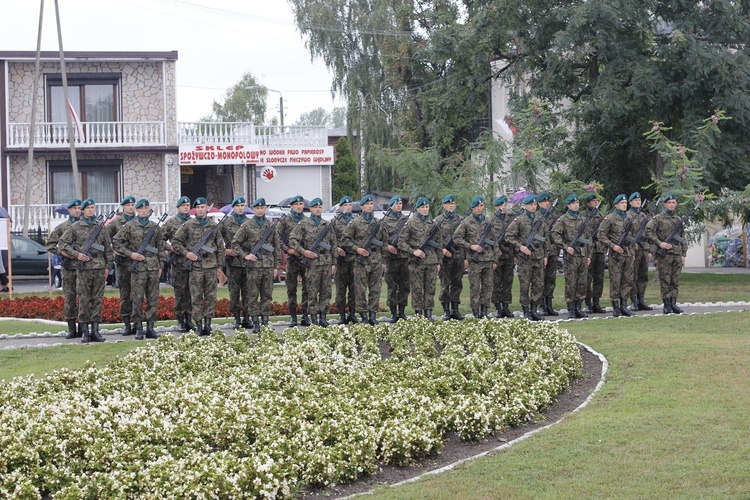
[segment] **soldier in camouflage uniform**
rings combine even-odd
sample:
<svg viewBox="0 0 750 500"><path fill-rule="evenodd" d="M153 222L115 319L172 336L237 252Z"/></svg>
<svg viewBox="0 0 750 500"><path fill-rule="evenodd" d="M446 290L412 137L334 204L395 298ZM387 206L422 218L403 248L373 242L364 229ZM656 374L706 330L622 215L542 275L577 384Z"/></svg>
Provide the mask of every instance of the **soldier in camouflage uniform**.
<svg viewBox="0 0 750 500"><path fill-rule="evenodd" d="M115 250L128 259L135 270L129 269L131 278L131 294L132 304L131 308L136 340L142 340L144 336L143 321L146 320L145 338L154 339L159 337L154 328L154 324L157 318L157 312L160 278L165 259L165 245L163 235L159 226L156 222L150 220L150 204L148 199L142 198L135 202L136 218L124 225L114 238L113 243ZM137 252L148 236L148 244L151 248L142 253ZM146 301L145 312L143 308L144 297Z"/></svg>
<svg viewBox="0 0 750 500"><path fill-rule="evenodd" d="M271 305L274 279L278 274L281 263L280 243L278 233L273 223L266 217L267 205L264 198L258 198L252 203L253 217L246 221L234 235L231 245L238 258L243 262L248 269L245 287L244 296L248 298L248 309L252 319L253 333L259 333L262 325L268 325L269 316L272 314ZM256 255L251 252L258 242L267 234L265 243L270 250L261 249Z"/></svg>
<svg viewBox="0 0 750 500"><path fill-rule="evenodd" d="M329 326L326 316L330 306L332 276L335 272L335 263L332 252L338 247L336 235L331 222L322 219L323 201L319 198L315 198L309 202L311 215L296 227L290 236L289 245L307 260L309 267L306 272L308 291L308 298L307 309L312 318L312 323L324 327ZM311 245L323 232L325 234L319 245L314 251L310 249ZM304 265L304 260L300 262Z"/></svg>
<svg viewBox="0 0 750 500"><path fill-rule="evenodd" d="M127 336L133 334L131 323L131 273L129 269L131 261L114 249L115 270L117 285L119 290L120 302L119 312L123 320L124 325L123 336ZM111 241L124 225L135 219L135 206L136 200L134 196L127 196L121 200L120 205L122 213L115 217L105 228Z"/></svg>
<svg viewBox="0 0 750 500"><path fill-rule="evenodd" d="M647 239L658 248L655 257L655 262L660 283L661 295L663 302L663 314L673 313L680 314L684 311L677 306L677 300L682 267L685 265L685 257L687 250L687 244L684 240L684 226L680 227L678 235L683 241L675 241L671 243L665 241L681 219L675 213L677 202L675 194L668 194L664 199L664 206L663 211L652 218L647 225Z"/></svg>
<svg viewBox="0 0 750 500"><path fill-rule="evenodd" d="M185 223L173 237L172 244L174 249L192 263L189 281L193 317L198 319L196 326L196 333L206 336L211 334L211 321L215 314L217 283L221 269L224 264L224 243L221 233L220 227L207 216L208 207L206 198L200 197L193 202L193 207L196 211L196 216ZM205 242L204 249L198 250L198 254L192 252L204 234L212 230L211 237ZM212 250L208 251L206 247Z"/></svg>
<svg viewBox="0 0 750 500"><path fill-rule="evenodd" d="M60 238L58 246L62 253L77 260L77 294L79 303L78 314L79 326L81 330L83 343L104 341L99 332L99 324L101 320L101 310L106 279L113 261L113 255L109 237L104 230L100 231L94 241L96 248L92 247L89 255L80 252L91 238L99 225L96 220L94 199L88 198L81 203L83 214L81 219L70 226Z"/></svg>
<svg viewBox="0 0 750 500"><path fill-rule="evenodd" d="M420 197L414 207L417 213L406 225L398 241L399 250L412 255L409 261L410 288L412 297L412 304L417 316L423 315L431 322L436 288L437 272L442 256L443 245L439 228L429 215L430 207L428 198ZM436 232L426 241L426 239L434 228ZM426 243L425 247L421 248Z"/></svg>
<svg viewBox="0 0 750 500"><path fill-rule="evenodd" d="M77 284L76 273L76 269L74 257L63 255L58 248L58 243L61 236L74 223L80 220L81 212L81 200L76 198L70 201L67 205L69 212L69 218L56 227L50 234L45 246L48 252L62 256L62 261L64 304L64 314L68 328L67 339L80 338L82 334L77 327L78 310L76 300L76 288Z"/></svg>
<svg viewBox="0 0 750 500"><path fill-rule="evenodd" d="M634 282L631 292L631 310L635 311L642 310L642 311L653 310L653 308L644 302L644 297L648 282L648 265L652 257L649 242L644 238L635 247L634 274L633 278ZM648 216L641 208L642 200L639 192L633 192L628 199L631 215L634 219L633 228L634 232L638 234L640 230L648 220Z"/></svg>
<svg viewBox="0 0 750 500"><path fill-rule="evenodd" d="M454 235L454 243L463 249L469 257L469 263L470 305L475 318L487 318L487 311L492 299L493 287L493 272L496 266L494 243L491 239L483 245L479 245L481 237L490 223L484 216L484 204L482 196L477 196L469 203L473 213L466 217L459 225Z"/></svg>
<svg viewBox="0 0 750 500"><path fill-rule="evenodd" d="M506 239L514 248L518 254L518 275L520 287L520 302L522 306L524 317L532 321L539 321L544 319L537 313L537 306L542 299L544 283L544 268L547 262L546 235L546 224L542 222L536 235L545 242L538 240L532 244L536 248L530 248L526 243L538 219L543 216L537 212L537 201L535 195L531 194L523 198L524 211L512 221L506 234Z"/></svg>
<svg viewBox="0 0 750 500"><path fill-rule="evenodd" d="M245 213L246 203L245 197L239 196L232 199L232 215L221 225L221 232L226 247L225 256L227 267L230 313L234 314L234 328L237 329L241 326L247 329L251 328L249 309L249 297L244 293L249 270L241 259L237 258L237 254L231 247L234 235L248 219ZM244 316L240 319L244 310Z"/></svg>
<svg viewBox="0 0 750 500"><path fill-rule="evenodd" d="M304 201L301 195L297 195L290 200L291 209L288 216L283 219L277 226L281 244L281 249L287 254L285 283L287 290L287 302L290 313L290 327L298 325L297 314L298 305L297 296L298 279L302 281L302 296L301 301L302 309L301 326L310 326L307 308L308 294L306 276L306 268L299 263L301 256L289 244L289 238L294 228L305 219L304 211Z"/></svg>
<svg viewBox="0 0 750 500"><path fill-rule="evenodd" d="M450 194L442 199L443 213L435 218L435 223L440 226L441 238L445 246L442 251L442 257L439 272L441 287L439 299L444 311L443 320L455 319L460 320L464 319L459 310L460 300L463 287L463 274L467 264L464 250L453 243L453 236L463 218L456 213L456 200L454 195Z"/></svg>
<svg viewBox="0 0 750 500"><path fill-rule="evenodd" d="M383 246L382 250L385 266L385 279L387 287L387 304L391 312L391 322L395 323L400 319L406 319L405 312L409 294L409 273L408 254L398 249L398 242L396 237L399 227L404 227L405 217L402 213L403 199L399 194L391 198L389 202L390 214L384 217L382 222L383 240Z"/></svg>
<svg viewBox="0 0 750 500"><path fill-rule="evenodd" d="M512 287L515 263L515 250L505 242L505 231L512 220L507 214L507 196L500 196L494 200L495 213L492 220L493 228L493 238L498 244L496 267L493 273L493 287L492 302L496 308L496 318L512 318L513 314L509 309L509 305L512 301ZM502 236L503 241L499 241Z"/></svg>
<svg viewBox="0 0 750 500"><path fill-rule="evenodd" d="M559 252L559 247L549 240L547 246L547 262L544 269L544 288L542 300L540 314L554 316L558 316L560 313L553 308L553 298L556 285L557 267ZM538 212L547 219L547 233L549 234L551 228L555 221L553 214L547 212L555 210L551 206L551 198L549 194L545 192L538 195L537 199L538 205Z"/></svg>
<svg viewBox="0 0 750 500"><path fill-rule="evenodd" d="M190 209L191 199L184 195L176 203L178 213L166 221L162 229L164 240L166 244L166 258L171 261L172 286L174 290L174 309L178 324L178 331L185 332L192 330L197 331L192 321L192 308L189 285L189 271L184 267L185 257L176 252L171 243L175 234L190 218Z"/></svg>
<svg viewBox="0 0 750 500"><path fill-rule="evenodd" d="M579 213L579 200L576 194L572 194L566 199L567 211L557 219L552 228L550 236L555 245L562 248L564 253L563 263L565 280L565 294L568 310L568 318L572 319L589 317L582 309L582 302L585 298L589 260L589 246L584 242L589 241L581 232L584 241L575 238L581 229L585 232L585 220Z"/></svg>
<svg viewBox="0 0 750 500"><path fill-rule="evenodd" d="M597 231L603 219L603 215L599 211L600 202L597 198L596 194L592 192L586 196L587 209L581 215L592 220L587 224L586 233L586 238L592 241L593 246L590 254L591 262L589 266L587 278L587 291L586 295L587 313L605 313L604 309L600 305L600 300L603 293L603 289L604 277L606 265L605 260L606 248L602 243L597 241Z"/></svg>
<svg viewBox="0 0 750 500"><path fill-rule="evenodd" d="M356 298L354 284L354 265L355 255L348 253L341 245L345 229L352 219L352 213L353 202L352 198L348 196L343 196L339 203L339 208L343 213L342 217L335 221L334 228L338 244L337 253L337 263L334 277L336 288L336 296L335 301L340 318L338 324L357 323L356 312ZM345 312L348 305L348 314Z"/></svg>
<svg viewBox="0 0 750 500"><path fill-rule="evenodd" d="M379 305L383 274L382 255L380 249L373 249L371 252L362 247L372 231L376 230L375 238L382 244L383 238L382 229L379 223L374 217L374 203L372 195L367 194L360 201L362 214L350 222L344 232L344 238L341 245L347 252L356 255L354 272L355 280L356 306L361 315L363 321L372 325L377 325L376 314L379 309Z"/></svg>
<svg viewBox="0 0 750 500"><path fill-rule="evenodd" d="M628 231L628 236L635 237L632 227L627 227L630 217L627 211L627 199L624 194L620 194L615 199L613 204L614 208L613 212L604 217L597 233L597 240L607 247L609 251L610 296L613 306L613 317L632 315L628 308L628 300L633 283L633 271L634 251L631 245L624 243L619 245L623 232Z"/></svg>

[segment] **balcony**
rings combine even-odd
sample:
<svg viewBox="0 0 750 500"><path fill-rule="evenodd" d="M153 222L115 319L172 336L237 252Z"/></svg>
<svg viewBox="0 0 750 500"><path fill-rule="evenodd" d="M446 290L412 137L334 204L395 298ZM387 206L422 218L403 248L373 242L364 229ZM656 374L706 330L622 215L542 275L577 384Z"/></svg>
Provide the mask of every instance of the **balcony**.
<svg viewBox="0 0 750 500"><path fill-rule="evenodd" d="M39 231L46 234L49 229L55 227L69 216L55 212L55 210L59 205L51 204L32 204L29 208L29 231ZM11 231L15 233L20 233L24 225L24 205L10 205L9 208ZM121 208L118 202L112 203L96 203L97 214L102 214L106 217L111 211L120 211ZM172 205L165 202L151 202L151 207L154 211L153 216L159 218L163 213L167 212Z"/></svg>
<svg viewBox="0 0 750 500"><path fill-rule="evenodd" d="M323 126L256 126L250 123L244 122L179 122L178 127L178 144L255 144L262 147L325 146L328 144L327 129Z"/></svg>
<svg viewBox="0 0 750 500"><path fill-rule="evenodd" d="M75 127L73 131L75 147L81 149L94 148L117 148L166 146L165 122L81 122L84 137L80 137ZM52 122L35 123L33 138L35 149L69 148L69 137L66 123ZM7 127L7 149L28 149L32 135L30 123L9 123Z"/></svg>

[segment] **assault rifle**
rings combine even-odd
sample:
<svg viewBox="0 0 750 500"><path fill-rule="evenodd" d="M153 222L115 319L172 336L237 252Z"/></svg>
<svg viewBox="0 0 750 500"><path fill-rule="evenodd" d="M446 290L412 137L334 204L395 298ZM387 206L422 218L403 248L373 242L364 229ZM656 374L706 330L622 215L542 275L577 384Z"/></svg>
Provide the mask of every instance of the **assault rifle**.
<svg viewBox="0 0 750 500"><path fill-rule="evenodd" d="M91 250L104 251L104 247L96 242L99 235L108 221L115 216L116 212L112 211L103 222L103 216L101 213L95 220L96 226L89 238L80 251L79 252L92 259ZM76 265L77 269L81 270L83 265L83 261L77 260Z"/></svg>
<svg viewBox="0 0 750 500"><path fill-rule="evenodd" d="M454 242L454 238L455 232L460 224L460 221L459 224L456 224L451 231L447 241L443 247L450 252L454 256L457 251ZM466 212L464 217L468 216L472 211L470 207Z"/></svg>
<svg viewBox="0 0 750 500"><path fill-rule="evenodd" d="M397 225L396 230L390 244L395 247L397 247L399 238L408 220L413 212L413 209L408 215L400 220Z"/></svg>
<svg viewBox="0 0 750 500"><path fill-rule="evenodd" d="M684 239L679 234L680 229L684 226L684 222L690 218L693 214L701 205L702 201L700 201L693 207L676 223L671 231L663 241L664 242L674 245L676 241L676 243L683 243ZM666 250L658 246L657 250L657 254L663 258L666 254Z"/></svg>
<svg viewBox="0 0 750 500"><path fill-rule="evenodd" d="M525 241L524 245L532 251L532 252L537 249L536 242L540 242L542 243L546 242L546 237L543 237L538 234L542 226L553 212L558 202L559 198L556 198L544 215L538 214L540 215L535 222L530 233ZM520 258L528 259L529 256L520 251L519 254Z"/></svg>
<svg viewBox="0 0 750 500"><path fill-rule="evenodd" d="M155 225L153 226L145 236L141 244L136 253L146 256L146 252L154 255L158 253L158 249L152 246L151 245L151 241L158 226L166 220L168 214L165 212ZM131 272L137 272L139 261L134 260L129 267ZM152 209L149 216L154 213Z"/></svg>
<svg viewBox="0 0 750 500"><path fill-rule="evenodd" d="M640 227L635 237L635 241L634 242L636 246L641 245L645 238L647 227L648 222L652 219L652 214L647 214ZM651 211L655 211L659 204L662 198L658 198L651 208Z"/></svg>
<svg viewBox="0 0 750 500"><path fill-rule="evenodd" d="M367 238L361 247L370 253L374 250L374 247L382 247L384 242L377 240L376 236L380 229L383 219L388 216L392 213L392 209L390 207L385 213L382 219L377 220L374 224ZM357 255L357 260L360 264L365 265L367 257L361 255Z"/></svg>
<svg viewBox="0 0 750 500"><path fill-rule="evenodd" d="M482 250L485 251L490 247L494 246L497 243L489 238L489 234L493 227L493 222L495 217L497 217L497 211L494 215L493 220L487 221L487 225L484 230L480 238L476 244L484 249ZM469 257L473 262L478 263L479 259L480 252L474 251Z"/></svg>
<svg viewBox="0 0 750 500"><path fill-rule="evenodd" d="M625 250L630 243L635 243L636 239L629 235L632 229L632 227L635 221L635 217L631 217L629 221L627 222L621 235L616 245L619 246ZM622 254L615 252L610 254L614 260L619 261L622 256ZM648 204L648 201L645 201L636 211L636 215L640 214L644 206Z"/></svg>
<svg viewBox="0 0 750 500"><path fill-rule="evenodd" d="M578 228L574 237L569 245L571 247L574 249L574 253L580 253L582 245L587 245L591 244L591 241L584 237L584 233L589 221L594 217L591 216L587 216L582 223ZM567 252L563 252L564 254L564 260L569 261L572 255ZM598 212L598 206L595 211L593 215Z"/></svg>
<svg viewBox="0 0 750 500"><path fill-rule="evenodd" d="M203 251L207 253L214 253L216 249L210 247L206 244L213 236L215 232L229 216L227 212L217 224L212 226L209 230L205 232L193 248L192 251L197 257L197 261L201 261L202 259L199 252ZM193 262L192 260L186 259L182 266L188 271L192 270Z"/></svg>
<svg viewBox="0 0 750 500"><path fill-rule="evenodd" d="M439 224L433 224L433 226L422 241L417 249L425 253L425 259L429 250L429 246L437 250L441 250L442 246L435 242L433 238L441 228L442 224L447 219L443 219ZM418 264L424 260L413 255L413 261Z"/></svg>
<svg viewBox="0 0 750 500"><path fill-rule="evenodd" d="M344 211L340 211L335 215L334 219L325 226L310 246L309 251L316 253L319 247L330 252L331 248L324 240L337 221L344 215ZM312 259L303 256L300 260L300 264L308 268Z"/></svg>
<svg viewBox="0 0 750 500"><path fill-rule="evenodd" d="M510 223L507 223L503 231L497 239L497 244L499 249L504 252L508 250L505 244L505 240ZM515 218L520 212L520 205L518 210L514 208L514 213L506 213L506 216L510 218ZM499 211L495 211L495 217L502 215Z"/></svg>
<svg viewBox="0 0 750 500"><path fill-rule="evenodd" d="M260 238L252 248L250 252L258 258L258 260L262 260L263 256L263 252L269 253L274 251L274 247L268 244L267 241L271 234L275 231L276 227L287 215L286 213L269 224L262 234ZM250 268L254 267L254 262L251 260L245 260L244 263L245 267Z"/></svg>

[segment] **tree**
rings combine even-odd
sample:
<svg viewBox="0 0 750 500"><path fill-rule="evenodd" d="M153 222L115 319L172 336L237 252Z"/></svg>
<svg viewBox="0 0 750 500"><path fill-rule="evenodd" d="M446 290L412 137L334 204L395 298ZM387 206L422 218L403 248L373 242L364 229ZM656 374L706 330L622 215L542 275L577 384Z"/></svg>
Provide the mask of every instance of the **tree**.
<svg viewBox="0 0 750 500"><path fill-rule="evenodd" d="M356 198L360 191L360 186L357 173L357 164L351 149L346 138L342 137L337 142L335 149L336 160L333 167L333 171L332 188L334 201L337 202L342 197L346 195Z"/></svg>
<svg viewBox="0 0 750 500"><path fill-rule="evenodd" d="M268 90L261 85L251 73L247 71L240 80L226 91L223 103L214 101L212 105L212 113L206 121L235 122L250 122L256 125L264 125Z"/></svg>
<svg viewBox="0 0 750 500"><path fill-rule="evenodd" d="M309 112L301 114L297 121L295 123L296 126L325 126L328 128L334 128L343 127L346 123L346 109L343 107L334 107L333 111L330 112L321 107L318 107Z"/></svg>

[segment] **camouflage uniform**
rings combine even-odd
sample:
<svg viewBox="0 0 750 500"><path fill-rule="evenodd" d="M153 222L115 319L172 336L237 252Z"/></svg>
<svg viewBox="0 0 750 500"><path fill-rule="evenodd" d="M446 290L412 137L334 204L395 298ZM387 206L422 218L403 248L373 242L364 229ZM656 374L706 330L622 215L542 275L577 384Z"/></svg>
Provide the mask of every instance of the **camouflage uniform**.
<svg viewBox="0 0 750 500"><path fill-rule="evenodd" d="M604 216L600 213L598 209L588 208L580 213L583 217L593 219L587 224L586 231L586 238L592 241L593 247L590 252L591 261L589 265L587 279L587 291L585 300L588 307L589 312L603 312L603 310L597 310L599 307L599 302L603 293L603 287L606 264L605 259L606 248L602 243L597 240L597 234L598 228L602 221Z"/></svg>
<svg viewBox="0 0 750 500"><path fill-rule="evenodd" d="M514 269L515 265L514 260L516 253L512 245L509 244L504 240L497 253L496 266L493 275L493 286L492 303L501 311L507 310L507 305L512 302L512 286L514 275ZM512 220L510 216L500 213L498 210L492 220L493 228L493 240L500 244L499 239Z"/></svg>
<svg viewBox="0 0 750 500"><path fill-rule="evenodd" d="M546 254L547 262L544 268L544 280L543 299L546 303L545 312L551 315L557 315L557 313L552 307L552 303L556 286L557 268L559 253L559 247L551 241L548 241ZM548 235L555 221L551 212L547 217L546 229ZM541 215L545 215L548 211L540 207L538 211Z"/></svg>
<svg viewBox="0 0 750 500"><path fill-rule="evenodd" d="M493 264L495 260L495 253L494 246L486 246L484 251L478 254L469 248L478 243L485 229L490 222L483 214L479 216L473 214L468 216L460 223L454 235L454 243L463 249L468 257L469 263L470 305L472 310L486 316L487 309L492 300L493 286ZM474 261L471 256L476 255L479 261Z"/></svg>
<svg viewBox="0 0 750 500"><path fill-rule="evenodd" d="M280 268L281 262L280 246L278 232L273 229L265 242L274 248L273 252L269 254L261 250L258 261L251 264L247 271L247 278L243 295L248 298L248 312L253 318L254 325L259 315L267 317L272 314L271 306L273 286L274 270ZM247 263L245 257L261 239L269 224L272 224L271 220L265 217L261 219L254 216L244 223L234 235L231 245L233 250L237 252L239 261Z"/></svg>
<svg viewBox="0 0 750 500"><path fill-rule="evenodd" d="M448 246L447 250L453 255L451 257L441 256L441 264L439 273L441 285L439 299L446 313L444 320L448 315L447 307L451 308L450 318L462 319L459 313L459 307L463 285L463 275L465 267L465 253L463 248L456 246L454 242L448 242L463 219L455 212L445 212L435 218L435 223L440 225L441 240Z"/></svg>
<svg viewBox="0 0 750 500"><path fill-rule="evenodd" d="M391 212L391 214L383 219L381 227L383 238L382 254L384 259L385 267L385 273L384 275L387 287L387 305L392 312L396 308L403 309L407 304L410 290L408 254L399 249L395 255L387 250L387 245L391 244L397 230L398 224L405 216L400 212Z"/></svg>
<svg viewBox="0 0 750 500"><path fill-rule="evenodd" d="M520 302L524 309L533 309L542 301L544 282L544 258L548 254L547 243L535 242L536 247L530 256L521 257L520 247L526 245L526 241L532 230L537 217L541 217L541 213L524 211L512 221L506 234L506 241L513 246L518 256L518 275L520 287ZM546 231L548 227L543 222L537 234L543 238L547 237Z"/></svg>
<svg viewBox="0 0 750 500"><path fill-rule="evenodd" d="M631 292L631 299L635 300L637 305L639 297L641 302L643 302L649 278L648 273L650 246L645 236L642 241L637 245L635 245L634 276L633 290ZM632 208L630 212L634 218L633 229L636 235L640 231L641 227L649 221L648 215L642 211L638 212Z"/></svg>
<svg viewBox="0 0 750 500"><path fill-rule="evenodd" d="M335 262L332 253L336 251L338 244L335 232L331 226L322 242L331 248L327 249L320 246L314 251L319 257L314 259L309 259L309 267L306 272L308 291L308 299L306 310L311 314L326 315L330 308L332 282L331 267ZM312 244L331 222L322 219L316 220L311 214L292 231L289 241L289 245L302 255Z"/></svg>
<svg viewBox="0 0 750 500"><path fill-rule="evenodd" d="M442 257L442 241L441 232L438 230L431 240L440 248L428 245L424 250L426 258L422 259L413 256L408 259L409 274L412 299L412 306L415 311L425 311L425 316L429 318L434 307L434 298L436 289L437 269ZM411 256L418 249L428 234L437 223L429 217L415 213L402 232L398 242L399 251Z"/></svg>
<svg viewBox="0 0 750 500"><path fill-rule="evenodd" d="M132 304L131 289L131 274L129 267L131 263L130 259L117 255L114 256L116 278L119 291L120 301L119 313L126 322L131 315ZM112 242L117 233L129 222L135 219L135 215L129 216L123 213L114 218L105 228ZM125 245L129 244L126 240Z"/></svg>
<svg viewBox="0 0 750 500"><path fill-rule="evenodd" d="M578 213L568 210L554 222L550 236L555 245L563 249L563 264L565 280L565 297L569 310L572 304L574 308L581 305L576 303L585 300L586 294L588 267L588 261L590 250L587 245L579 244L575 247L576 252L573 256L569 254L568 250L580 227L586 220Z"/></svg>
<svg viewBox="0 0 750 500"><path fill-rule="evenodd" d="M245 266L242 260L237 257L226 256L229 297L229 305L230 313L237 317L243 313L249 316L249 307L250 299L244 292L247 288L245 282L247 281L249 269ZM241 226L249 220L245 214L239 215L231 213L221 226L221 232L226 248L230 250L234 236ZM245 324L245 329L250 325Z"/></svg>
<svg viewBox="0 0 750 500"><path fill-rule="evenodd" d="M687 242L672 242L673 248L669 250L661 250L665 255L658 255L658 245L664 241L681 219L677 215L671 214L664 210L649 221L647 225L647 233L646 237L653 245L657 246L657 253L654 257L659 279L662 299L672 301L673 305L679 293L679 284L682 267L682 259L687 253ZM677 234L684 239L684 225Z"/></svg>
<svg viewBox="0 0 750 500"><path fill-rule="evenodd" d="M347 306L351 317L353 317L356 305L356 297L354 288L354 264L355 256L344 249L347 254L343 256L337 255L335 277L336 293L335 302L340 315L343 315ZM345 214L334 224L334 229L339 247L341 247L345 230L348 224L353 218L350 214Z"/></svg>
<svg viewBox="0 0 750 500"><path fill-rule="evenodd" d="M360 216L353 219L347 226L344 232L344 238L341 244L346 252L356 256L354 268L356 303L356 308L362 315L363 319L369 318L374 324L376 314L379 309L380 297L382 285L382 255L379 249L373 249L368 257L360 257L355 250L364 244L377 221L374 216L363 212ZM383 242L382 226L375 238ZM369 291L369 298L366 296Z"/></svg>
<svg viewBox="0 0 750 500"><path fill-rule="evenodd" d="M49 236L45 246L48 252L62 256L63 282L64 304L64 314L66 321L77 321L78 315L78 309L76 301L77 274L76 269L75 260L63 255L58 246L60 238L74 223L80 220L80 218L69 217L69 219L60 224L53 230Z"/></svg>
<svg viewBox="0 0 750 500"><path fill-rule="evenodd" d="M301 302L303 315L307 316L307 312L308 291L306 277L306 268L299 263L300 257L287 254L286 267L286 276L285 280L287 292L287 303L290 311L296 316L298 307L297 294L298 280L301 279L302 285L302 293ZM277 226L282 251L286 252L291 248L289 244L289 238L293 229L306 218L302 213L298 217L295 212L291 211Z"/></svg>
<svg viewBox="0 0 750 500"><path fill-rule="evenodd" d="M621 214L616 210L604 217L597 233L597 240L609 249L610 297L612 301L618 300L625 301L629 299L632 286L633 272L633 259L634 251L631 245L623 243L624 253L615 258L613 249L620 239L630 218L626 210ZM635 235L631 227L629 233L631 237Z"/></svg>
<svg viewBox="0 0 750 500"><path fill-rule="evenodd" d="M190 271L184 268L185 257L180 254L170 252L171 257L171 264L172 286L174 290L174 311L177 318L182 318L186 315L192 315L192 306L189 285L189 281ZM163 237L165 242L169 241L171 243L178 230L191 218L188 214L184 215L178 214L168 219L162 228ZM170 245L166 244L167 250Z"/></svg>

